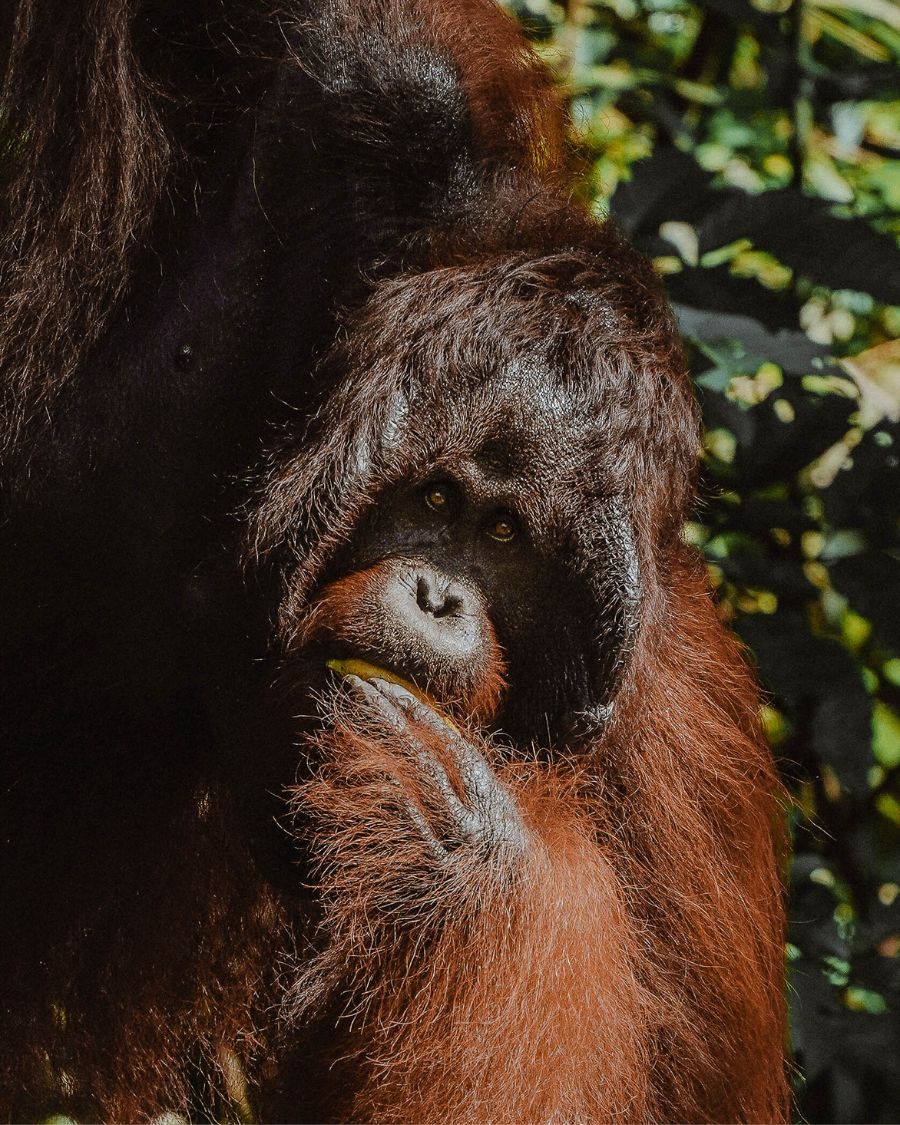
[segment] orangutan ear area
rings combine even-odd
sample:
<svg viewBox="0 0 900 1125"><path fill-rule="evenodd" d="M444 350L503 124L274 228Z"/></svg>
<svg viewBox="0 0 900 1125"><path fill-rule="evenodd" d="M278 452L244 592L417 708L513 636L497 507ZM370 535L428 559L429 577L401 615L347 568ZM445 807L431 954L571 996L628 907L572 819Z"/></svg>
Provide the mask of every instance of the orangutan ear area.
<svg viewBox="0 0 900 1125"><path fill-rule="evenodd" d="M784 955L787 799L760 723L761 693L741 645L723 623L703 560L682 531L696 510L702 423L681 339L658 273L613 224L585 206L561 88L508 13L486 0L245 0L83 2L16 0L0 22L6 73L2 107L3 478L3 714L0 1118L10 1121L508 1123L786 1122L791 1119Z"/></svg>

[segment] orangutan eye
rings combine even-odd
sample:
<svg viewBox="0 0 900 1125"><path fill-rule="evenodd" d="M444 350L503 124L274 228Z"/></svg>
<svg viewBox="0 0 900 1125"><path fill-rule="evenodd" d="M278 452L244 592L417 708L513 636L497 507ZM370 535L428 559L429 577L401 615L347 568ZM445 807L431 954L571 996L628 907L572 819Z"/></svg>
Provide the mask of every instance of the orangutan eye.
<svg viewBox="0 0 900 1125"><path fill-rule="evenodd" d="M430 486L425 493L425 500L427 505L433 510L437 512L448 512L450 505L450 499L448 490L442 486Z"/></svg>
<svg viewBox="0 0 900 1125"><path fill-rule="evenodd" d="M508 542L517 536L517 528L514 522L508 518L497 518L488 528L488 534L493 538L501 542Z"/></svg>

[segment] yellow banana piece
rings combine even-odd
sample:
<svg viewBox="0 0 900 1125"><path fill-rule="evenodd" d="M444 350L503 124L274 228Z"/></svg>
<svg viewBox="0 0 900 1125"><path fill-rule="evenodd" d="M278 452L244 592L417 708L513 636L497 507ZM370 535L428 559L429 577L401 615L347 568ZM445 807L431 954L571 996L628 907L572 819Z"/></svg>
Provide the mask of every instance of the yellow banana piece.
<svg viewBox="0 0 900 1125"><path fill-rule="evenodd" d="M399 685L408 691L424 705L437 714L450 728L459 733L459 728L436 705L434 701L409 681L382 667L361 659L350 658L346 659L328 659L325 665L342 676L353 675L365 680L377 678Z"/></svg>

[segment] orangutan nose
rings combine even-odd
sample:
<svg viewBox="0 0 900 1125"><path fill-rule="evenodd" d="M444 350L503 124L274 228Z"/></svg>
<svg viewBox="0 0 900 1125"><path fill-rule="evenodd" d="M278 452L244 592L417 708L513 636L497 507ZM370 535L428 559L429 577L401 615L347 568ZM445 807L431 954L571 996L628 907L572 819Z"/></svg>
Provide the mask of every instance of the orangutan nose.
<svg viewBox="0 0 900 1125"><path fill-rule="evenodd" d="M459 588L440 578L434 571L417 575L416 586L416 599L419 607L423 612L439 618L464 609L464 595Z"/></svg>
<svg viewBox="0 0 900 1125"><path fill-rule="evenodd" d="M483 600L477 590L462 580L452 579L430 565L419 563L393 566L381 594L382 610L389 619L385 622L387 635L413 658L413 662L427 669L431 665L456 666L460 673L466 663L481 659L486 641L486 614Z"/></svg>

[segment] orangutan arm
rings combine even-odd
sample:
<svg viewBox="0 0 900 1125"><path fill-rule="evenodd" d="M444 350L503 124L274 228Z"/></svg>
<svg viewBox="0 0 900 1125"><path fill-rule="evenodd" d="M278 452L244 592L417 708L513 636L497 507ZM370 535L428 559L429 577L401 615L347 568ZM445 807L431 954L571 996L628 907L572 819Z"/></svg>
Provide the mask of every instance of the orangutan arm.
<svg viewBox="0 0 900 1125"><path fill-rule="evenodd" d="M312 823L328 943L321 955L305 966L294 992L294 1012L326 994L343 994L365 1050L364 1077L350 1112L355 1121L617 1121L642 1117L650 1067L646 1052L649 1000L636 975L639 943L624 909L622 890L573 791L544 765L496 773L487 762L492 749L460 734L398 685L357 682L351 688L354 699L319 743L325 759L319 777L298 791L298 804Z"/></svg>

